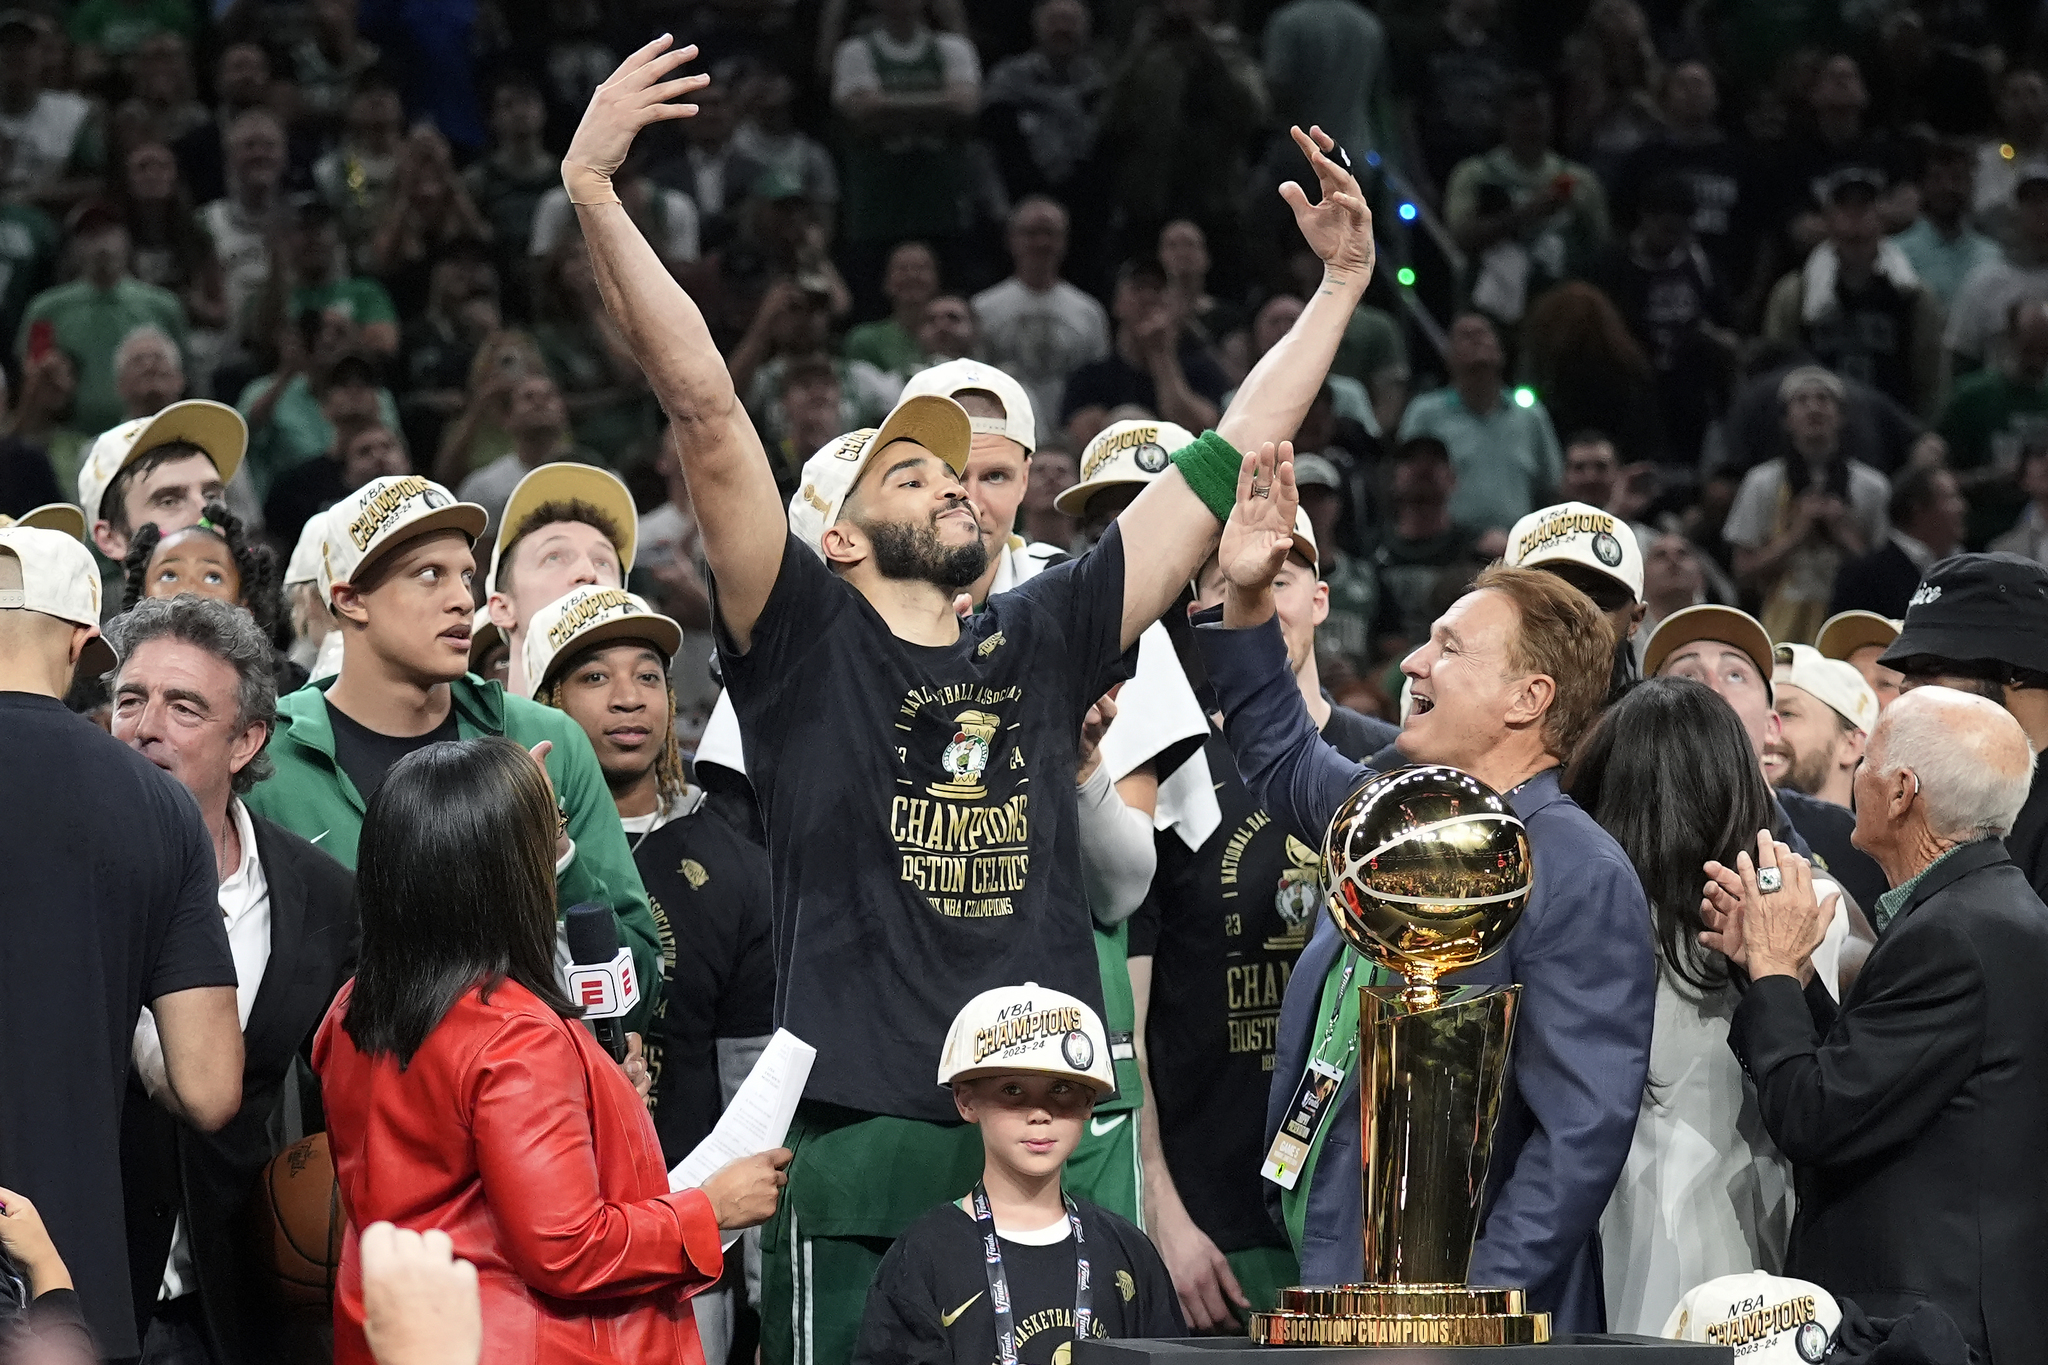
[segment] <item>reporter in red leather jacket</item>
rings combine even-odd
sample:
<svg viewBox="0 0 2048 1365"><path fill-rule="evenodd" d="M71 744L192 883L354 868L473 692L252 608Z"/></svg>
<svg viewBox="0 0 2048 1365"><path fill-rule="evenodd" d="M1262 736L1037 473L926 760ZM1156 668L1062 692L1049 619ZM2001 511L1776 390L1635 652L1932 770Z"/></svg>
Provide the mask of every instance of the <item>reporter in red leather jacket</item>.
<svg viewBox="0 0 2048 1365"><path fill-rule="evenodd" d="M704 1365L688 1297L715 1284L723 1267L719 1230L758 1224L774 1210L786 1150L730 1164L699 1188L671 1193L655 1127L634 1087L579 1021L555 980L554 804L542 767L516 743L493 738L431 744L396 763L366 812L356 883L362 934L358 973L332 1005L315 1043L342 1206L349 1219L334 1305L336 1365L368 1365L357 1230L383 1220L411 1230L443 1229L479 1274L486 1365L569 1362Z"/></svg>

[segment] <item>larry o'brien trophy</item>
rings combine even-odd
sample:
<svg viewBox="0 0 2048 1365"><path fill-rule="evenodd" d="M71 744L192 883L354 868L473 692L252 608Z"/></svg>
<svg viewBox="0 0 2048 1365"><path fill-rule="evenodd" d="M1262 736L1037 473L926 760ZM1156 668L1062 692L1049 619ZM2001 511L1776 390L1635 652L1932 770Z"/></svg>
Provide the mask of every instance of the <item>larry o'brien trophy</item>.
<svg viewBox="0 0 2048 1365"><path fill-rule="evenodd" d="M1276 1312L1252 1314L1250 1335L1261 1344L1317 1346L1534 1344L1550 1340L1549 1314L1527 1312L1521 1287L1467 1287L1520 988L1438 986L1439 976L1471 966L1503 947L1526 905L1533 872L1525 828L1499 795L1460 769L1419 765L1374 778L1347 798L1332 818L1322 854L1328 908L1347 941L1366 959L1403 977L1406 987L1360 987L1358 1057L1364 1172L1364 1284L1283 1289Z"/></svg>

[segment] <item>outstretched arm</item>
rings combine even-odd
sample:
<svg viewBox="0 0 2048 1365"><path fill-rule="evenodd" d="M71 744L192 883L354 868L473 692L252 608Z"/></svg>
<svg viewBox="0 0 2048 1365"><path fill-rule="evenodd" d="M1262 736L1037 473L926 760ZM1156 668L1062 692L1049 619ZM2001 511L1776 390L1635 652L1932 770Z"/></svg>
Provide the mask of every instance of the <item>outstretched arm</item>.
<svg viewBox="0 0 2048 1365"><path fill-rule="evenodd" d="M709 76L667 77L698 54L694 45L672 50L673 38L666 34L631 55L594 94L563 161L564 185L577 211L603 300L671 420L682 467L702 529L705 554L717 581L717 606L725 627L742 650L776 580L787 535L786 518L764 450L698 308L678 284L621 205L611 182L639 130L656 121L692 116L697 106L669 102L708 85Z"/></svg>
<svg viewBox="0 0 2048 1365"><path fill-rule="evenodd" d="M1322 385L1353 311L1371 276L1374 260L1372 217L1354 177L1327 155L1337 145L1318 128L1306 133L1296 127L1290 132L1316 172L1322 198L1312 205L1300 185L1290 181L1279 188L1304 236L1326 265L1324 281L1288 334L1251 370L1219 423L1217 435L1240 451L1291 439ZM1216 543L1219 516L1171 469L1145 489L1119 518L1126 557L1124 639L1126 648L1168 608Z"/></svg>

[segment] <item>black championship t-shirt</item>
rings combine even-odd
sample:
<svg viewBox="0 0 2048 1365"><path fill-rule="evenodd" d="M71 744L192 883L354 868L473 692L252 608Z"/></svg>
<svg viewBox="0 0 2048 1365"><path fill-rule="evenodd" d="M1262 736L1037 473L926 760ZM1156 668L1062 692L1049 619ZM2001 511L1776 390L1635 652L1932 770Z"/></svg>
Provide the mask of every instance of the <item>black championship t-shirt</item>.
<svg viewBox="0 0 2048 1365"><path fill-rule="evenodd" d="M701 807L637 839L632 850L662 939L665 987L648 1047L648 1061L654 1077L655 1123L669 1165L681 1160L712 1130L723 1107L716 1046L718 1039L761 1038L773 1032L774 962L772 953L767 860L763 852L737 835L723 820Z"/></svg>
<svg viewBox="0 0 2048 1365"><path fill-rule="evenodd" d="M141 1007L168 993L237 983L221 910L212 845L190 793L170 776L50 698L6 691L0 697L0 864L7 886L0 898L0 1184L31 1198L70 1270L102 1353L111 1358L137 1355L118 1150L120 1110L128 1079L134 1027Z"/></svg>
<svg viewBox="0 0 2048 1365"><path fill-rule="evenodd" d="M1228 746L1212 728L1206 751L1223 819L1201 849L1193 852L1170 830L1158 836L1159 864L1147 901L1131 919L1131 955L1153 957L1151 1002L1146 1033L1149 1072L1167 1164L1190 1217L1224 1252L1288 1244L1267 1214L1260 1176L1267 1097L1276 1055L1281 1005L1291 971L1324 909L1319 850L1291 835L1261 807L1238 778ZM1351 760L1366 760L1388 732L1385 725L1337 707L1323 737Z"/></svg>
<svg viewBox="0 0 2048 1365"><path fill-rule="evenodd" d="M997 1359L994 1316L980 1234L973 1219L956 1204L944 1204L923 1215L891 1245L872 1281L853 1359L856 1365L989 1365ZM1077 1198L1089 1265L1091 1338L1176 1338L1187 1332L1172 1282L1153 1245L1137 1227L1110 1211ZM1012 1299L1012 1319L1020 1365L1069 1365L1077 1282L1075 1247L1070 1233L1049 1245L1032 1245L1001 1237L1002 1263Z"/></svg>
<svg viewBox="0 0 2048 1365"><path fill-rule="evenodd" d="M958 1121L949 1095L934 1082L944 1036L956 1012L978 992L1033 981L1102 1007L1091 921L1081 884L1074 777L1079 727L1089 705L1132 670L1120 644L1125 562L1115 527L1093 550L990 599L950 646L928 648L898 639L867 601L794 536L787 539L778 578L742 655L721 628L720 655L768 835L777 957L776 1022L817 1048L807 1098L932 1122Z"/></svg>
<svg viewBox="0 0 2048 1365"><path fill-rule="evenodd" d="M366 806L373 797L392 766L411 753L434 743L459 739L458 722L452 705L440 726L423 735L393 737L374 731L359 723L328 701L326 705L331 724L337 764L349 778Z"/></svg>

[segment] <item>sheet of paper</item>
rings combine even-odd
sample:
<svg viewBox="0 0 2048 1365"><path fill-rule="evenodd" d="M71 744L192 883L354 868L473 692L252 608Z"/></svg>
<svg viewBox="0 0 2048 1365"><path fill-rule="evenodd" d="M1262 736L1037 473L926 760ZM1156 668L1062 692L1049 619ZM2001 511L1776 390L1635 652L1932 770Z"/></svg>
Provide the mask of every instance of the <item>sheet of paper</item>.
<svg viewBox="0 0 2048 1365"><path fill-rule="evenodd" d="M781 1147L810 1073L816 1050L786 1030L778 1028L710 1134L668 1173L672 1192L697 1187L715 1171L734 1160ZM722 1233L722 1244L729 1248L742 1234L736 1231Z"/></svg>

